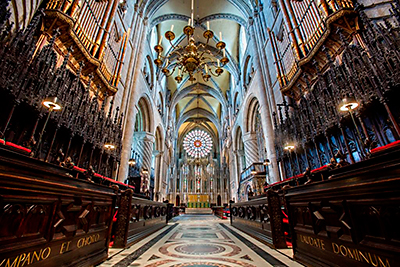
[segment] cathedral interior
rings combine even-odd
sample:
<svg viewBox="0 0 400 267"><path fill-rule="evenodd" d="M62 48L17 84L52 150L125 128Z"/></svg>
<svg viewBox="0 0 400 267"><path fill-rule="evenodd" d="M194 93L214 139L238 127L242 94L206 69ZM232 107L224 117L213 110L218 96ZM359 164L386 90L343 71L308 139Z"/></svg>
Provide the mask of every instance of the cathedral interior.
<svg viewBox="0 0 400 267"><path fill-rule="evenodd" d="M391 267L400 266L400 108L396 103L400 96L400 0L2 0L0 4L0 267L45 266L183 266L368 266Z"/></svg>

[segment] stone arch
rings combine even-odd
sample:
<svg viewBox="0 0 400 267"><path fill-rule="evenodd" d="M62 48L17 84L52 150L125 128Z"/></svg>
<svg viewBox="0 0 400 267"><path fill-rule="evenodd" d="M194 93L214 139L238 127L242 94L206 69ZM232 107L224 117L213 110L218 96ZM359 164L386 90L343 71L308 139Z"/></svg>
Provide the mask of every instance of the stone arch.
<svg viewBox="0 0 400 267"><path fill-rule="evenodd" d="M192 90L194 89L199 89L209 94L219 101L220 101L224 111L226 111L227 107L227 103L225 97L221 94L223 93L207 85L199 83L197 83L186 87L182 89L178 92L173 95L171 102L170 108L170 112L173 110L180 100L187 96L194 91Z"/></svg>
<svg viewBox="0 0 400 267"><path fill-rule="evenodd" d="M150 133L152 133L154 128L153 115L153 113L149 99L147 96L144 96L139 99L137 106L139 111L137 111L141 114L142 118L142 131Z"/></svg>
<svg viewBox="0 0 400 267"><path fill-rule="evenodd" d="M145 65L143 68L143 73L145 77L145 79L151 90L154 86L155 76L154 78L155 73L153 63L150 56L148 54L146 57Z"/></svg>
<svg viewBox="0 0 400 267"><path fill-rule="evenodd" d="M161 152L162 150L163 152L163 141L164 139L162 127L160 124L159 126L157 126L155 133L155 149Z"/></svg>
<svg viewBox="0 0 400 267"><path fill-rule="evenodd" d="M239 92L236 92L234 96L234 100L233 104L234 112L232 113L236 114L239 109Z"/></svg>
<svg viewBox="0 0 400 267"><path fill-rule="evenodd" d="M186 121L192 117L198 115L196 114L203 116L212 122L216 127L218 131L218 134L220 134L221 129L219 119L214 116L213 114L206 110L201 108L197 108L186 112L180 117L178 122L177 125L177 129Z"/></svg>
<svg viewBox="0 0 400 267"><path fill-rule="evenodd" d="M254 96L250 96L247 101L245 106L244 113L244 132L246 133L251 132L255 132L256 130L256 117L260 107L258 99Z"/></svg>
<svg viewBox="0 0 400 267"><path fill-rule="evenodd" d="M243 69L242 78L243 76L243 87L246 91L247 89L247 87L250 82L251 78L249 75L249 68L251 68L251 63L250 65L251 60L251 56L249 55L248 55L245 60L244 66Z"/></svg>
<svg viewBox="0 0 400 267"><path fill-rule="evenodd" d="M164 102L163 95L161 91L158 92L157 107L161 115L163 114L164 108Z"/></svg>

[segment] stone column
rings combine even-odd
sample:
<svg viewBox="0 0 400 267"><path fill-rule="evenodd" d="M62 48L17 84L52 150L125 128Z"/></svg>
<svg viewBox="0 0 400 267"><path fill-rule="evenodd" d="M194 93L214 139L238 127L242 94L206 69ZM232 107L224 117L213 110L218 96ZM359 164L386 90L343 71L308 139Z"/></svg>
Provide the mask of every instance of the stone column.
<svg viewBox="0 0 400 267"><path fill-rule="evenodd" d="M156 151L155 160L155 191L154 193L159 195L159 201L163 200L162 199L161 195L162 183L162 177L163 159L163 152Z"/></svg>
<svg viewBox="0 0 400 267"><path fill-rule="evenodd" d="M248 167L254 163L259 162L258 145L257 141L257 137L255 133L250 132L243 135L243 139L245 150L246 163L246 167Z"/></svg>
<svg viewBox="0 0 400 267"><path fill-rule="evenodd" d="M260 93L259 101L260 107L260 112L261 116L264 135L266 143L267 152L267 156L271 163L269 166L269 176L271 182L275 182L279 181L279 171L276 158L276 153L274 143L274 132L271 115L271 111L268 100L267 93L266 95L267 86L260 72L254 76L256 76L262 86ZM248 28L250 28L252 39L253 44L254 42L254 49L259 52L256 45L256 36L253 29L254 25ZM259 60L255 60L258 67L258 71L261 72L262 68ZM261 57L265 60L262 61L266 61L266 57ZM269 77L269 73L265 76ZM273 100L274 98L272 95L271 97Z"/></svg>
<svg viewBox="0 0 400 267"><path fill-rule="evenodd" d="M142 179L142 183L141 188L144 192L148 189L149 189L150 184L151 164L153 152L153 146L155 141L155 137L152 133L144 132L136 132L135 135L135 139L137 139L137 152L139 152L142 156L142 169L146 169L148 170L148 174L143 176Z"/></svg>
<svg viewBox="0 0 400 267"><path fill-rule="evenodd" d="M135 66L135 71L132 85L129 90L131 91L131 95L129 101L128 108L127 106L126 123L124 129L122 144L121 158L120 171L119 169L118 181L123 182L126 178L128 174L128 163L130 155L133 138L135 122L136 114L137 110L136 105L140 96L141 90L138 89L140 69L143 64L144 56L145 36L147 29L147 18L142 21L144 25L142 29L141 43L138 49L140 52L138 56L137 64Z"/></svg>

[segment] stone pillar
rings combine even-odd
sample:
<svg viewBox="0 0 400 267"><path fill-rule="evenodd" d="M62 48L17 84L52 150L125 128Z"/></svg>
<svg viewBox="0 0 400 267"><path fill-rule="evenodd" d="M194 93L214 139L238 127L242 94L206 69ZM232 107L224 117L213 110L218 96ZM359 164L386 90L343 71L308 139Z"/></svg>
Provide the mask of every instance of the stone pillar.
<svg viewBox="0 0 400 267"><path fill-rule="evenodd" d="M155 160L155 192L153 193L158 194L159 198L158 202L162 200L161 193L162 183L162 179L163 157L163 152L156 151Z"/></svg>
<svg viewBox="0 0 400 267"><path fill-rule="evenodd" d="M253 133L249 132L249 133L244 134L243 139L245 150L246 163L246 167L248 167L254 163L259 162L258 145L257 141L257 137L255 133Z"/></svg>
<svg viewBox="0 0 400 267"><path fill-rule="evenodd" d="M135 134L135 138L137 143L136 148L137 148L137 152L141 154L142 158L142 169L146 169L148 170L148 174L143 176L142 179L141 189L142 189L144 193L149 188L150 184L151 164L153 152L153 146L155 141L155 137L152 133L144 132L136 132Z"/></svg>
<svg viewBox="0 0 400 267"><path fill-rule="evenodd" d="M260 60L255 60L258 67L259 73L256 74L257 78L262 86L258 100L260 105L260 111L262 122L264 136L266 143L267 152L267 156L271 163L269 166L269 176L271 182L275 182L279 181L279 170L276 158L276 153L274 143L274 132L271 115L271 110L269 104L268 98L266 92L267 86L263 78L264 75L261 75L262 69L261 65ZM254 25L252 25L249 28L251 32L252 41L254 46L255 51L258 51L260 56L261 55L258 48L257 50L256 36L254 32ZM265 60L262 61L266 61L266 57L261 57ZM271 95L271 99L274 100L273 95ZM269 72L265 75L269 77ZM272 103L274 106L274 101Z"/></svg>
<svg viewBox="0 0 400 267"><path fill-rule="evenodd" d="M143 49L144 49L146 39L145 35L147 27L147 18L142 21L144 25L142 29L141 43L138 49L139 51L137 63L135 66L135 71L132 85L129 90L131 91L131 95L129 99L128 108L127 106L126 122L124 128L122 144L121 158L121 162L119 171L118 180L122 182L127 178L128 172L128 163L131 151L131 146L132 146L134 130L136 114L137 110L136 105L140 96L141 90L137 89L139 82L139 75L141 71L141 66L143 65L144 55Z"/></svg>

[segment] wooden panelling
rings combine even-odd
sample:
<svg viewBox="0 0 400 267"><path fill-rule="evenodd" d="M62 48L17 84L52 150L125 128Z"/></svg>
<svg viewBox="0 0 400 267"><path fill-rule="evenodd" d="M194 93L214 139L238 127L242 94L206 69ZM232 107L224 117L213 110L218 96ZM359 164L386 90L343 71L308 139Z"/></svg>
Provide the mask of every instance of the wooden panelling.
<svg viewBox="0 0 400 267"><path fill-rule="evenodd" d="M286 195L286 200L289 212L289 220L293 236L293 246L295 259L309 266L398 266L400 258L400 164L398 148L390 153L382 153L377 157L334 171L329 180L291 188Z"/></svg>
<svg viewBox="0 0 400 267"><path fill-rule="evenodd" d="M96 264L107 258L110 229L116 198L115 191L111 188L72 178L68 174L66 169L0 148L0 266L87 266Z"/></svg>
<svg viewBox="0 0 400 267"><path fill-rule="evenodd" d="M133 191L129 188L128 190L122 191L119 198L118 205L117 221L115 227L115 238L113 247L127 247L158 230L166 225L167 221L167 205L163 203L138 198L133 196Z"/></svg>
<svg viewBox="0 0 400 267"><path fill-rule="evenodd" d="M287 248L282 222L282 216L280 198L276 192L269 190L266 197L256 199L245 202L231 204L231 221L232 225L271 246L275 248Z"/></svg>

